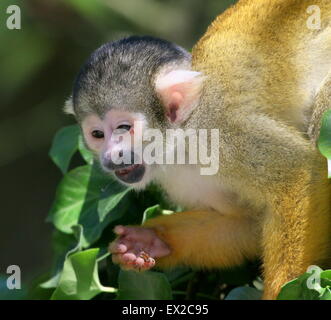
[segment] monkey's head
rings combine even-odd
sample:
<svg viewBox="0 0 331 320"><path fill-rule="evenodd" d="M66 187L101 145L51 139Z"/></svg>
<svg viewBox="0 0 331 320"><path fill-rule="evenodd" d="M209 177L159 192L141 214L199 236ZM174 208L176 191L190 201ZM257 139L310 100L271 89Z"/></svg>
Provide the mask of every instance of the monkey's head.
<svg viewBox="0 0 331 320"><path fill-rule="evenodd" d="M82 129L84 140L88 148L96 154L103 169L108 172L112 172L120 181L138 188L142 188L153 179L156 165L148 164L142 156L137 154L133 146L137 141L136 136L141 137L144 130L153 128L158 129L164 134L166 129L180 127L188 118L198 102L203 79L199 73L191 70L191 55L180 47L167 41L150 37L142 37L134 36L114 42L107 43L96 50L82 67L75 81L72 96L66 103L66 112L74 114ZM142 149L146 144L142 142Z"/></svg>

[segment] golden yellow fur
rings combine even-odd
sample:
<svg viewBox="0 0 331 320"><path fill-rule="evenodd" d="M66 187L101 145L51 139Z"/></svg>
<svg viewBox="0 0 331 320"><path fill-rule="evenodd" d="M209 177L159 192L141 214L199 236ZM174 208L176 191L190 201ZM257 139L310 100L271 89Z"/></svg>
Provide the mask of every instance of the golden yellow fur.
<svg viewBox="0 0 331 320"><path fill-rule="evenodd" d="M308 89L304 86L300 86L305 77L322 63L327 63L330 67L331 55L331 31L330 27L331 17L331 1L325 0L312 1L304 0L247 0L241 1L221 15L211 24L206 33L194 48L193 53L193 64L196 69L209 73L216 72L223 85L228 85L228 94L236 94L239 103L244 94L246 101L259 99L263 103L262 110L276 119L280 119L303 130L305 129L302 109L308 108L314 94L313 90L321 83L313 83ZM321 10L322 30L310 30L307 26L308 15L307 8L312 5L319 6ZM325 75L330 71L325 67Z"/></svg>

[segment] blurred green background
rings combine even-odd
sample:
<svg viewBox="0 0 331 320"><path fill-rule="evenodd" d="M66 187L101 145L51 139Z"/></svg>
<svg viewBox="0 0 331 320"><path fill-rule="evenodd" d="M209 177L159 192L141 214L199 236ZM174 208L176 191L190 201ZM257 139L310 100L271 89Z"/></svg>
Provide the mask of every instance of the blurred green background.
<svg viewBox="0 0 331 320"><path fill-rule="evenodd" d="M50 160L48 154L52 138L57 130L62 126L73 123L73 119L63 114L62 107L65 100L70 93L74 78L80 67L92 51L103 43L134 34L157 36L174 42L188 49L200 38L212 20L236 0L28 0L17 1L0 0L0 179L1 215L0 230L0 273L5 273L8 265L16 264L21 267L23 283L49 268L51 264L51 244L52 226L44 222L53 199L55 188L61 177L60 172ZM10 30L5 26L9 15L5 11L10 4L18 5L21 9L21 30Z"/></svg>

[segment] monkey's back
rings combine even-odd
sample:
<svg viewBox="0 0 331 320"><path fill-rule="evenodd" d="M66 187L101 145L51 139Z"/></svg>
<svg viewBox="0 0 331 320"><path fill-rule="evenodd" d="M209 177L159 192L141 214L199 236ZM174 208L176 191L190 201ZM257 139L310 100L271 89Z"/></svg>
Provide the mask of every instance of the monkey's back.
<svg viewBox="0 0 331 320"><path fill-rule="evenodd" d="M242 0L216 18L207 31L193 49L193 67L203 72L207 75L217 73L221 90L225 93L224 101L231 101L234 108L244 104L247 109L251 107L256 109L256 102L259 103L261 111L293 125L301 130L305 128L305 116L309 113L309 109L316 91L327 74L331 67L331 0L318 0L314 1L304 0ZM309 17L319 8L321 15L321 29L308 28ZM313 5L311 13L307 12L308 7Z"/></svg>

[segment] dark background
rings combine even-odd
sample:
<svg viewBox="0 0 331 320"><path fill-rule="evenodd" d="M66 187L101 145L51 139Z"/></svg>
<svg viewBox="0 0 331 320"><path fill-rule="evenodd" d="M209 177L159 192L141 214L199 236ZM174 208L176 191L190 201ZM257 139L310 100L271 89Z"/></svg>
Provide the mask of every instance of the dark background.
<svg viewBox="0 0 331 320"><path fill-rule="evenodd" d="M73 123L73 119L63 114L62 109L65 99L69 96L73 80L81 65L91 52L103 43L133 34L147 34L173 41L188 49L200 38L212 20L235 0L37 0L13 1L1 0L0 5L0 180L1 217L0 228L0 274L4 274L8 265L16 264L21 267L23 282L50 268L52 253L51 242L52 226L44 222L53 199L56 187L61 178L61 173L49 159L48 153L54 133L64 125ZM21 30L7 30L6 21L9 16L6 12L7 7L12 4L19 5L21 9Z"/></svg>

